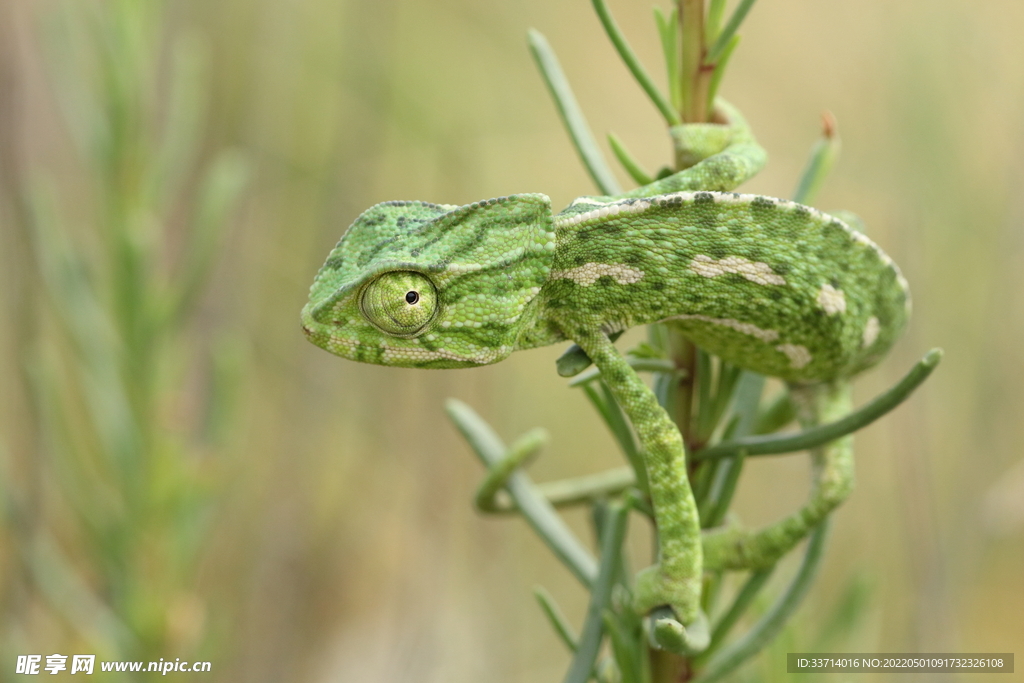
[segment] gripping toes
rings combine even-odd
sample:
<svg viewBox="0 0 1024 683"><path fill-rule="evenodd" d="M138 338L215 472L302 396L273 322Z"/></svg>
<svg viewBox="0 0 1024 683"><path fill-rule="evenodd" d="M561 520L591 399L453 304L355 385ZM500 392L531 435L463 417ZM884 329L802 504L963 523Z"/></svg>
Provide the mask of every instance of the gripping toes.
<svg viewBox="0 0 1024 683"><path fill-rule="evenodd" d="M634 606L638 613L644 614L651 613L651 634L654 645L681 655L691 655L706 649L709 643L709 632L707 618L699 608L700 590L700 580L670 577L663 572L661 565L654 565L638 573L635 584Z"/></svg>
<svg viewBox="0 0 1024 683"><path fill-rule="evenodd" d="M685 624L691 623L697 616L699 605L701 587L699 580L688 578L677 578L669 576L663 572L660 563L639 571L636 577L634 595L634 607L638 613L645 614L661 606L670 606L679 620Z"/></svg>

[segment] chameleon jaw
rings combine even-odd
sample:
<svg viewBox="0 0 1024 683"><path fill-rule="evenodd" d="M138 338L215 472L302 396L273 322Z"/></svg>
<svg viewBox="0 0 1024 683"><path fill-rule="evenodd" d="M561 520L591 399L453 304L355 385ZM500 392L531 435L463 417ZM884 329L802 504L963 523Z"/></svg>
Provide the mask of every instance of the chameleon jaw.
<svg viewBox="0 0 1024 683"><path fill-rule="evenodd" d="M302 328L307 339L315 345L333 354L350 360L388 366L448 369L477 367L498 362L512 353L513 347L507 344L492 348L480 348L468 353L442 347L432 349L424 347L418 339L404 339L397 337L382 337L371 342L362 341L350 335L340 334L329 324L320 323L303 314Z"/></svg>

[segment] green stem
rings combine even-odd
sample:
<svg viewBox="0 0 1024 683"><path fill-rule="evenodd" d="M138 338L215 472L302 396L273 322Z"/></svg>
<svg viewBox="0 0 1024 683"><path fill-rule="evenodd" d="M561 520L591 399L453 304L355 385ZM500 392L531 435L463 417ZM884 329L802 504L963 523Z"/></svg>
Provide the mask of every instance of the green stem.
<svg viewBox="0 0 1024 683"><path fill-rule="evenodd" d="M603 380L600 384L600 393L591 385L584 386L584 390L588 398L597 410L619 444L634 470L638 486L646 493L648 489L648 478L643 458L634 438L633 432L625 415L606 384Z"/></svg>
<svg viewBox="0 0 1024 683"><path fill-rule="evenodd" d="M732 455L742 450L749 456L780 454L805 450L819 446L851 433L875 421L899 405L919 386L924 382L941 360L943 353L941 349L935 348L930 351L893 387L856 411L839 420L790 435L750 436L715 445L691 454L691 460L699 461Z"/></svg>
<svg viewBox="0 0 1024 683"><path fill-rule="evenodd" d="M742 0L740 4L733 13L725 27L717 36L714 44L708 52L705 58L706 63L713 64L722 55L725 50L756 0Z"/></svg>
<svg viewBox="0 0 1024 683"><path fill-rule="evenodd" d="M525 520L582 584L589 589L594 585L598 575L597 561L582 545L525 473L516 470L509 477L506 487ZM486 422L467 405L454 399L446 401L446 412L477 455L488 469L499 464L507 452L506 447Z"/></svg>
<svg viewBox="0 0 1024 683"><path fill-rule="evenodd" d="M678 114L658 89L638 59L611 15L604 0L592 0L593 5L607 34L629 70L664 117L669 126L674 126L682 123Z"/></svg>
<svg viewBox="0 0 1024 683"><path fill-rule="evenodd" d="M709 119L706 104L709 81L711 71L704 68L705 41L704 0L679 0L679 10L681 33L681 58L682 100L683 104L682 119L688 123L704 123Z"/></svg>
<svg viewBox="0 0 1024 683"><path fill-rule="evenodd" d="M729 609L715 625L712 632L710 645L705 654L710 654L714 652L728 634L732 627L746 611L772 574L774 566L770 568L753 572L735 598Z"/></svg>
<svg viewBox="0 0 1024 683"><path fill-rule="evenodd" d="M635 371L642 372L659 372L666 373L673 372L675 368L674 364L669 360L661 358L645 358L626 355L626 360ZM592 366L569 381L569 387L579 386L600 377L600 370Z"/></svg>
<svg viewBox="0 0 1024 683"><path fill-rule="evenodd" d="M836 120L828 111L822 114L822 137L815 143L793 198L798 203L808 204L813 201L838 157L841 145L836 129Z"/></svg>
<svg viewBox="0 0 1024 683"><path fill-rule="evenodd" d="M673 6L667 17L659 7L654 7L655 20L659 31L666 68L666 74L669 86L670 100L675 111L681 111L681 86L679 74L680 66L680 55L678 47L679 34L678 15L678 9Z"/></svg>
<svg viewBox="0 0 1024 683"><path fill-rule="evenodd" d="M588 124L577 102L566 77L551 47L543 35L538 31L531 29L528 34L529 45L533 56L554 100L564 124L585 167L602 194L607 195L620 195L622 190L598 147Z"/></svg>
<svg viewBox="0 0 1024 683"><path fill-rule="evenodd" d="M612 588L615 582L616 571L619 566L619 556L625 534L628 508L621 503L611 503L608 512L608 522L604 527L601 537L601 557L599 573L591 589L591 597L583 630L579 639L578 646L567 674L563 683L586 683L591 676L603 636L603 620L604 612L610 601Z"/></svg>
<svg viewBox="0 0 1024 683"><path fill-rule="evenodd" d="M498 511L499 507L495 499L498 492L504 488L512 474L535 456L548 439L547 431L537 427L517 439L497 463L491 466L485 478L478 488L474 501L476 508L482 512L489 513Z"/></svg>
<svg viewBox="0 0 1024 683"><path fill-rule="evenodd" d="M744 435L753 434L761 435L776 432L797 418L796 407L788 391L781 391L764 410L755 415L755 422L753 428Z"/></svg>
<svg viewBox="0 0 1024 683"><path fill-rule="evenodd" d="M707 106L710 112L714 110L714 104L720 84L732 54L740 42L740 37L737 35L732 38L715 63L711 66L712 72L709 83L707 98Z"/></svg>
<svg viewBox="0 0 1024 683"><path fill-rule="evenodd" d="M588 503L596 499L614 496L636 485L636 474L632 466L624 466L588 475L537 484L537 489L555 508L566 507ZM494 508L483 512L494 514L518 513L515 504L499 491L493 501Z"/></svg>
<svg viewBox="0 0 1024 683"><path fill-rule="evenodd" d="M559 375L563 377L573 377L582 372L591 366L592 361L589 357L577 344L573 343L564 351L556 361L556 369ZM608 336L614 342L621 336L622 331L617 331Z"/></svg>
<svg viewBox="0 0 1024 683"><path fill-rule="evenodd" d="M533 592L542 610L563 643L574 654L578 649L579 639L549 592L541 586L536 586Z"/></svg>
<svg viewBox="0 0 1024 683"><path fill-rule="evenodd" d="M693 399L696 388L697 348L679 332L669 327L668 334L668 340L671 357L675 365L678 378L675 390L673 419L682 434L687 453L691 454L691 430Z"/></svg>
<svg viewBox="0 0 1024 683"><path fill-rule="evenodd" d="M719 525L724 520L736 488L739 477L742 471L746 454L741 450L723 463L726 471L716 473L718 477L712 486L711 494L708 498L708 509L706 514L701 515L702 528L713 528Z"/></svg>
<svg viewBox="0 0 1024 683"><path fill-rule="evenodd" d="M796 575L786 591L771 608L768 613L737 642L720 651L718 655L711 659L706 670L693 681L693 683L710 683L721 679L759 651L779 633L785 624L799 606L813 582L821 563L831 520L827 518L815 528L810 537L802 563Z"/></svg>
<svg viewBox="0 0 1024 683"><path fill-rule="evenodd" d="M634 181L641 186L647 185L653 182L654 178L643 169L640 164L625 147L623 142L613 133L609 132L607 136L608 141L616 158Z"/></svg>

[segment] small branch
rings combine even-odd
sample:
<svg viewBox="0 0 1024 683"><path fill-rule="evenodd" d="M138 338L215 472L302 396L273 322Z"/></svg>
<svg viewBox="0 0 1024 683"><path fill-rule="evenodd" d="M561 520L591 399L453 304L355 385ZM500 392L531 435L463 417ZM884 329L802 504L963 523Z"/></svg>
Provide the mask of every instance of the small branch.
<svg viewBox="0 0 1024 683"><path fill-rule="evenodd" d="M538 31L531 29L528 34L529 47L554 100L564 124L585 167L602 194L607 195L620 195L622 190L600 151L555 54L543 35Z"/></svg>
<svg viewBox="0 0 1024 683"><path fill-rule="evenodd" d="M715 625L712 632L710 644L707 653L713 652L728 634L732 627L746 611L772 574L775 567L753 572L735 598L729 609Z"/></svg>
<svg viewBox="0 0 1024 683"><path fill-rule="evenodd" d="M540 483L536 485L539 492L556 508L585 504L599 498L607 498L621 493L632 486L636 486L636 476L632 466L624 466L588 475L566 479ZM482 511L492 514L502 514L517 513L518 509L504 491L499 491L493 500L494 508Z"/></svg>
<svg viewBox="0 0 1024 683"><path fill-rule="evenodd" d="M740 41L740 36L735 35L730 41L717 60L714 64L708 88L707 101L707 106L709 111L713 111L715 99L726 68L732 55Z"/></svg>
<svg viewBox="0 0 1024 683"><path fill-rule="evenodd" d="M693 453L690 459L697 461L723 457L734 454L742 450L749 456L778 454L801 451L819 446L851 433L873 422L892 410L905 400L912 392L926 380L941 360L943 353L941 349L935 348L930 351L893 387L856 411L837 421L790 435L750 436L715 445Z"/></svg>
<svg viewBox="0 0 1024 683"><path fill-rule="evenodd" d="M583 349L580 348L578 344L573 343L564 351L556 361L556 369L558 374L563 377L572 377L585 370L592 365L592 361ZM622 335L622 330L609 334L609 339L614 342Z"/></svg>
<svg viewBox="0 0 1024 683"><path fill-rule="evenodd" d="M776 432L797 418L796 406L790 396L788 391L781 391L762 412L756 414L754 428L747 433L762 435Z"/></svg>
<svg viewBox="0 0 1024 683"><path fill-rule="evenodd" d="M597 561L580 543L525 473L517 470L509 476L506 487L526 521L582 584L589 589L594 585L598 575ZM454 399L446 401L446 412L485 466L489 469L500 463L507 449L488 424L467 405Z"/></svg>
<svg viewBox="0 0 1024 683"><path fill-rule="evenodd" d="M646 358L626 355L626 360L633 369L639 372L655 372L670 373L675 371L675 366L670 360L658 358ZM595 367L573 378L569 383L570 387L580 386L600 377L600 370Z"/></svg>
<svg viewBox="0 0 1024 683"><path fill-rule="evenodd" d="M563 643L573 653L577 652L579 639L549 592L541 586L536 586L533 591L534 595L542 610Z"/></svg>
<svg viewBox="0 0 1024 683"><path fill-rule="evenodd" d="M675 372L678 378L675 382L674 411L669 412L682 435L689 461L692 445L691 422L692 417L693 395L695 390L697 355L697 347L684 337L677 330L669 328L669 344L671 357L676 368Z"/></svg>
<svg viewBox="0 0 1024 683"><path fill-rule="evenodd" d="M841 144L836 129L836 122L834 116L826 110L822 115L822 135L812 149L807 165L804 170L797 188L793 196L794 201L805 204L812 202L817 194L839 155Z"/></svg>
<svg viewBox="0 0 1024 683"><path fill-rule="evenodd" d="M810 537L802 563L796 575L786 591L763 618L748 631L739 641L724 649L710 661L706 670L693 681L693 683L711 683L722 678L759 651L776 636L801 603L814 580L821 563L830 523L827 517L815 530Z"/></svg>
<svg viewBox="0 0 1024 683"><path fill-rule="evenodd" d="M606 383L602 381L599 385L601 394L590 384L584 386L584 390L588 398L597 410L617 441L634 471L638 487L645 493L649 493L649 484L644 459L636 442L630 424Z"/></svg>
<svg viewBox="0 0 1024 683"><path fill-rule="evenodd" d="M714 42L720 33L722 19L726 4L726 0L710 0L708 7L707 17L705 23L705 36L707 41Z"/></svg>
<svg viewBox="0 0 1024 683"><path fill-rule="evenodd" d="M485 478L478 487L474 502L477 509L482 512L495 512L499 509L495 499L498 492L503 489L514 472L536 456L541 448L548 440L548 433L539 427L526 433L517 439L497 463L491 466Z"/></svg>
<svg viewBox="0 0 1024 683"><path fill-rule="evenodd" d="M703 71L706 46L704 34L704 0L679 0L679 9L681 33L681 56L682 100L683 106L682 119L688 123L701 123L707 121L708 113L705 106L707 87L707 80Z"/></svg>
<svg viewBox="0 0 1024 683"><path fill-rule="evenodd" d="M633 157L625 147L622 141L613 133L609 132L607 136L608 141L616 158L631 177L638 185L643 186L652 183L654 180L640 165L638 161Z"/></svg>
<svg viewBox="0 0 1024 683"><path fill-rule="evenodd" d="M678 114L658 89L629 45L621 31L611 15L604 0L592 0L593 5L607 34L629 70L665 119L669 126L674 126L682 123Z"/></svg>
<svg viewBox="0 0 1024 683"><path fill-rule="evenodd" d="M609 603L617 569L620 562L619 556L625 534L628 508L621 503L612 503L609 507L609 519L601 536L601 559L599 573L591 591L591 597L583 630L579 640L579 645L563 683L586 683L591 676L603 636L603 618L604 612Z"/></svg>
<svg viewBox="0 0 1024 683"><path fill-rule="evenodd" d="M680 68L680 56L678 48L679 29L677 8L673 7L667 17L657 5L653 10L661 41L665 63L671 103L675 111L679 111L681 107L681 86L679 74Z"/></svg>
<svg viewBox="0 0 1024 683"><path fill-rule="evenodd" d="M717 36L715 42L707 54L704 60L705 64L714 64L722 55L751 8L756 0L742 0L740 4L733 13L725 27Z"/></svg>
<svg viewBox="0 0 1024 683"><path fill-rule="evenodd" d="M713 484L708 500L709 509L706 514L701 514L702 528L713 528L719 525L725 517L731 503L746 456L745 452L741 450L725 463L726 469L724 473L718 473L717 479Z"/></svg>

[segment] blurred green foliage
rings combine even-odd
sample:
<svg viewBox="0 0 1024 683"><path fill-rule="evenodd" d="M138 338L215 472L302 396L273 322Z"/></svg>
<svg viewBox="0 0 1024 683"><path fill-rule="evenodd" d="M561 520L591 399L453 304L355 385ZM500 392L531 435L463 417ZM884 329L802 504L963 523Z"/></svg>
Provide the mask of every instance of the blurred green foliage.
<svg viewBox="0 0 1024 683"><path fill-rule="evenodd" d="M557 679L567 659L529 595L531 584L544 582L578 624L587 597L520 523L477 519L469 502L480 472L443 416L441 399L452 394L474 405L503 434L542 424L553 434L551 452L533 468L539 480L619 465L611 439L553 371L554 349L524 352L495 367L444 373L388 369L341 362L304 342L296 320L313 273L353 216L376 201L404 198L459 203L519 191L546 191L559 203L591 190L526 53L525 30L536 25L554 43L595 130L614 129L648 169L667 158L663 129L582 1L501 3L322 0L0 1L0 6L0 463L0 681L12 678L14 654L94 652L104 658L210 658L214 669L201 680L535 681ZM1024 126L1024 7L1014 0L823 3L812 0L762 0L747 21L721 93L742 108L773 160L747 190L784 197L798 176L823 107L837 114L845 152L817 204L857 210L878 242L900 262L915 292L915 319L893 356L857 385L862 400L888 387L927 345L946 348L944 367L911 402L858 436L858 489L835 518L832 547L797 623L772 651L825 647L851 651L1011 651L1024 637L1024 527L1009 505L982 505L989 490L1005 491L1024 438L1024 270ZM741 516L772 519L803 499L804 465L797 460L749 466L736 501ZM646 1L611 6L644 63L661 61ZM740 674L748 680L780 680L781 666L766 656Z"/></svg>

